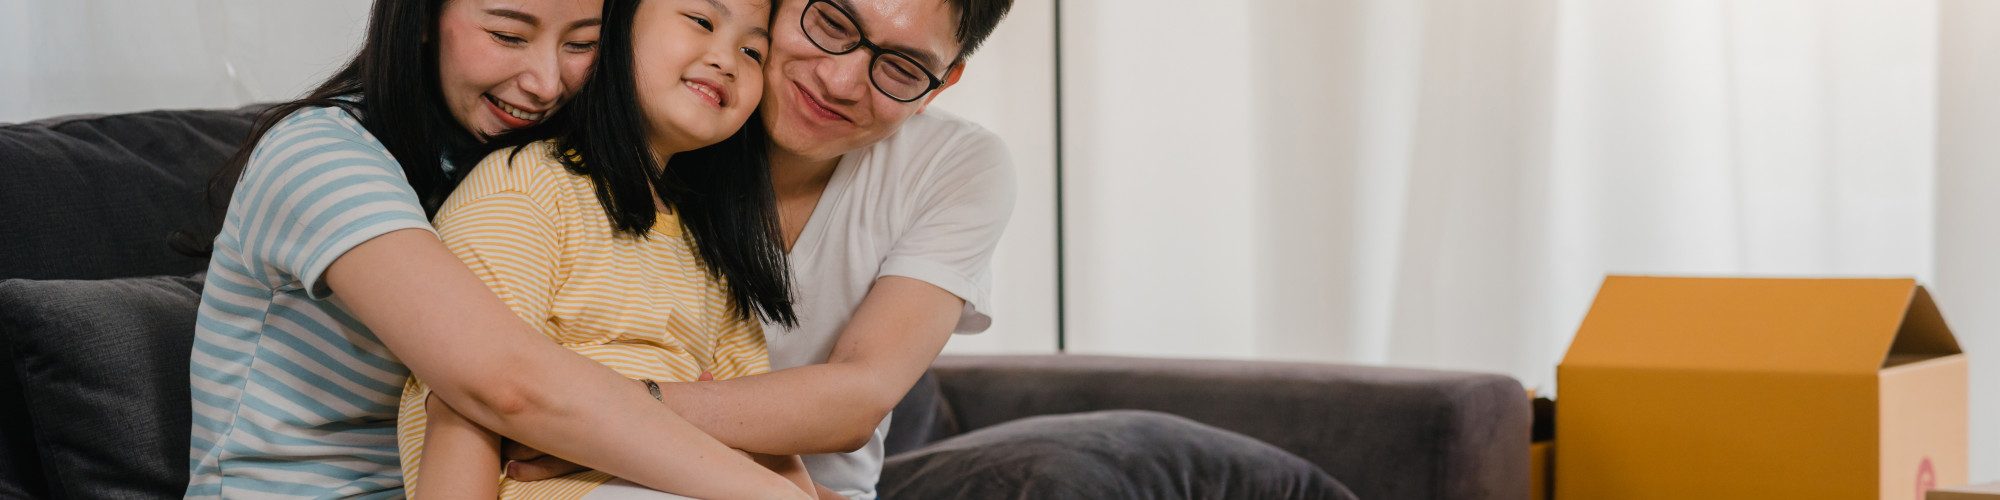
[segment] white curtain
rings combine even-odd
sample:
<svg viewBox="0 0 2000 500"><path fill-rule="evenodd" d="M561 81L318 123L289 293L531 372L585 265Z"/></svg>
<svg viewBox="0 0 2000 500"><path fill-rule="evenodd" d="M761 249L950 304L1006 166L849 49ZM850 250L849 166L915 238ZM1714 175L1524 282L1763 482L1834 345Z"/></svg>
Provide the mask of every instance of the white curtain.
<svg viewBox="0 0 2000 500"><path fill-rule="evenodd" d="M66 114L131 112L150 109L226 107L288 98L301 94L336 69L357 49L370 3L363 1L277 0L192 0L163 2L136 0L0 0L0 97L0 122L15 122Z"/></svg>
<svg viewBox="0 0 2000 500"><path fill-rule="evenodd" d="M1946 0L1942 2L1939 68L1936 234L1937 296L1972 363L1972 480L2000 480L2000 306L2000 243L2000 56L2000 3L1987 0Z"/></svg>
<svg viewBox="0 0 2000 500"><path fill-rule="evenodd" d="M1067 333L1072 352L1289 359L1423 366L1508 373L1532 388L1553 389L1554 369L1605 273L1912 276L1939 284L1941 245L1958 244L1938 236L1941 53L1992 59L1999 44L1941 50L1941 2L1898 0L1505 0L1380 0L1223 2L1106 0L1063 4ZM1953 294L1992 297L2000 283L1963 279L1936 288L1969 351L2000 348L1982 304L1953 302ZM1975 478L1999 478L1995 370L1975 370ZM1983 194L2000 191L2000 179L1975 167L1963 174L1984 180ZM1960 93L1992 103L2000 88L1967 86ZM1993 16L1995 8L1962 6L1955 11ZM1994 206L1969 193L1965 203Z"/></svg>

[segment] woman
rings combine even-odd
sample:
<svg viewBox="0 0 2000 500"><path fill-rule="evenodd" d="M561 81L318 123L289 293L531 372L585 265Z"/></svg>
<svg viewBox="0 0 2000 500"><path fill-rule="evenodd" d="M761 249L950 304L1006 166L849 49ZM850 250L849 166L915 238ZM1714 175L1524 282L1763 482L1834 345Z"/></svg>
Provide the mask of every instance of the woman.
<svg viewBox="0 0 2000 500"><path fill-rule="evenodd" d="M437 397L482 427L651 488L674 484L673 473L647 465L685 458L660 443L693 441L700 432L613 371L546 341L518 318L438 240L427 219L454 186L450 158L478 157L482 140L548 120L577 89L593 64L601 3L595 0L378 0L363 49L346 67L307 97L269 111L211 192L232 192L214 244L191 361L193 409L188 497L396 497L402 493L393 421L404 378L422 377ZM772 493L797 489L772 473L749 484Z"/></svg>

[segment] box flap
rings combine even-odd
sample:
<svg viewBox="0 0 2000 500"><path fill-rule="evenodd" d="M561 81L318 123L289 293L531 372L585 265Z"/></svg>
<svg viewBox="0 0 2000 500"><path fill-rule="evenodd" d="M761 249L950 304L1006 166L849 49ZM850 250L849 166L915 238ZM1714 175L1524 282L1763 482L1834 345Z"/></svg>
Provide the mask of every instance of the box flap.
<svg viewBox="0 0 2000 500"><path fill-rule="evenodd" d="M1931 296L1925 288L1918 285L1908 310L1882 366L1887 367L1962 353L1961 349Z"/></svg>
<svg viewBox="0 0 2000 500"><path fill-rule="evenodd" d="M1609 276L1562 362L1565 366L1648 367L1708 370L1776 372L1871 373L1881 369L1919 289L1913 279L1800 279ZM1931 324L1936 309L1930 306L1931 316L1913 315L1909 347L1918 351L1940 350L1941 318Z"/></svg>

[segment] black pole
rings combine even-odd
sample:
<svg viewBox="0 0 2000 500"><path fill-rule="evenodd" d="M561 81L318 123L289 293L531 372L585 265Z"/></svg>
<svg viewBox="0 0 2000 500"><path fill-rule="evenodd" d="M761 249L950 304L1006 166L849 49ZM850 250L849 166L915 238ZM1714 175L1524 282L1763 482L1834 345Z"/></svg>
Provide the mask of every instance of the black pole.
<svg viewBox="0 0 2000 500"><path fill-rule="evenodd" d="M1063 121L1062 106L1063 102L1062 57L1062 0L1052 0L1054 4L1054 51L1054 112L1055 176L1054 180L1055 198L1056 303L1057 325L1056 337L1058 353L1066 352L1066 302L1064 224L1064 176Z"/></svg>

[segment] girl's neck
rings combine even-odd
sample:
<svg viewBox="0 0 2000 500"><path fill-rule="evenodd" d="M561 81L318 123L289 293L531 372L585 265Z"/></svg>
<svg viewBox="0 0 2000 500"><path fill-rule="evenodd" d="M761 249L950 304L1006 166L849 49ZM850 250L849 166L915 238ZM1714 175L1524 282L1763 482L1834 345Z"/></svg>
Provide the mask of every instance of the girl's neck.
<svg viewBox="0 0 2000 500"><path fill-rule="evenodd" d="M656 144L647 151L652 155L653 163L657 169L652 173L656 176L662 173L673 155L684 150L668 148L664 149ZM656 211L663 214L672 213L671 209L660 196L657 189L650 189L652 198L654 202Z"/></svg>

